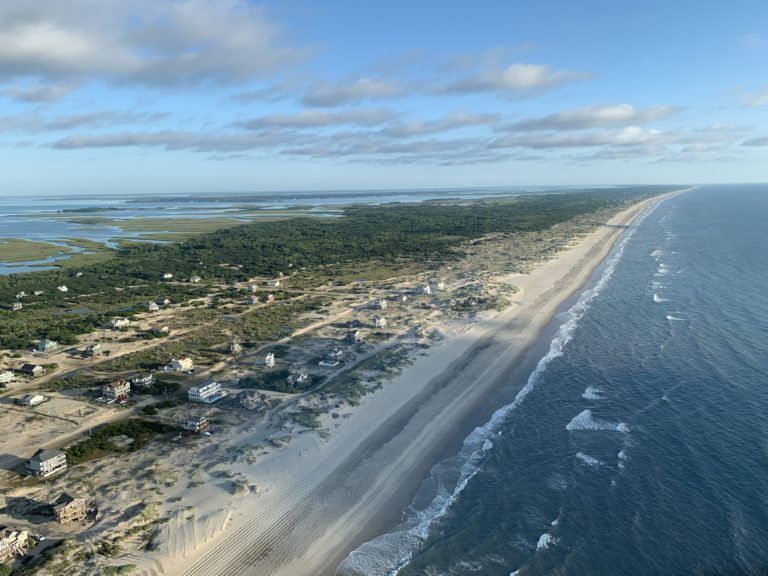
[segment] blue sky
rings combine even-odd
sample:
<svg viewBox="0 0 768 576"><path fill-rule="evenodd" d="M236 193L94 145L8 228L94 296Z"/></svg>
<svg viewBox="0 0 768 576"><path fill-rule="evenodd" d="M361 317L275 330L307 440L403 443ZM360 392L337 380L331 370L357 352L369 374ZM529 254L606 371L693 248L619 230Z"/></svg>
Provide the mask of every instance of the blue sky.
<svg viewBox="0 0 768 576"><path fill-rule="evenodd" d="M415 188L520 185L768 181L768 4L763 1L701 2L513 1L509 0L360 2L350 0L255 2L244 0L0 0L0 138L3 172L0 194L209 192L269 190Z"/></svg>

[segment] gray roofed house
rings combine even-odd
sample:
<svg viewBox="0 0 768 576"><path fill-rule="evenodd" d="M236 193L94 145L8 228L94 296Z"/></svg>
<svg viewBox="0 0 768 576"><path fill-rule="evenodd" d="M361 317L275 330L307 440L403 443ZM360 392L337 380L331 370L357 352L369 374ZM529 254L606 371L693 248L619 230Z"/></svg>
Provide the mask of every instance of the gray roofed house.
<svg viewBox="0 0 768 576"><path fill-rule="evenodd" d="M47 477L58 472L65 470L67 466L66 454L60 450L39 449L27 463L27 470L31 475L39 477Z"/></svg>

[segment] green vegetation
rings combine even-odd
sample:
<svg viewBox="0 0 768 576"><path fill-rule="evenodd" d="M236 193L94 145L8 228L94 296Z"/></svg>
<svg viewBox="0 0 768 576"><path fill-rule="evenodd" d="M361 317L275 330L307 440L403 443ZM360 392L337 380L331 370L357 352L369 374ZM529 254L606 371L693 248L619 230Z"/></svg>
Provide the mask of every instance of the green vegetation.
<svg viewBox="0 0 768 576"><path fill-rule="evenodd" d="M238 385L240 388L253 388L288 393L293 393L309 389L314 387L321 383L324 377L319 375L312 375L302 382L297 382L295 377L293 383L287 382L291 372L287 369L277 369L270 371L260 373L240 379Z"/></svg>
<svg viewBox="0 0 768 576"><path fill-rule="evenodd" d="M150 416L155 415L161 410L176 407L177 403L173 401L168 400L157 403L153 405L149 405L142 408L142 412L146 415Z"/></svg>
<svg viewBox="0 0 768 576"><path fill-rule="evenodd" d="M104 454L125 451L135 451L145 446L157 435L172 431L173 427L163 423L135 418L107 424L98 428L92 432L90 437L66 449L67 460L71 464L76 464L99 456ZM114 445L110 439L120 436L126 436L134 440L125 448L120 448Z"/></svg>
<svg viewBox="0 0 768 576"><path fill-rule="evenodd" d="M82 267L80 276L69 270L45 271L0 277L0 303L10 304L18 291L44 290L44 294L26 299L24 309L16 312L0 310L0 348L26 348L36 339L46 337L64 342L106 323L111 316L128 316L142 310L147 301L165 297L179 303L206 295L211 289L205 282L232 282L289 270L322 269L324 273L342 275L371 261L391 270L417 267L422 270L433 268L459 256L458 248L463 242L495 233L535 232L598 210L618 210L628 204L670 190L659 186L620 190L591 190L469 202L441 201L380 206L360 205L347 208L343 217L325 219L300 217L279 221L258 222L217 230L177 244L133 244L117 252L114 258ZM199 274L204 280L200 285L161 281L163 272L172 272L177 280ZM162 221L165 229L182 226L183 222ZM55 290L61 283L69 287L67 294ZM194 220L198 233L204 220ZM249 338L262 339L257 329Z"/></svg>
<svg viewBox="0 0 768 576"><path fill-rule="evenodd" d="M65 246L60 246L45 242L39 242L20 239L4 239L0 241L0 262L21 262L39 260L45 259L49 257L68 253L72 250Z"/></svg>
<svg viewBox="0 0 768 576"><path fill-rule="evenodd" d="M132 564L124 564L126 565L114 566L105 566L101 567L102 573L105 576L117 576L129 574L133 573L136 569L136 565Z"/></svg>

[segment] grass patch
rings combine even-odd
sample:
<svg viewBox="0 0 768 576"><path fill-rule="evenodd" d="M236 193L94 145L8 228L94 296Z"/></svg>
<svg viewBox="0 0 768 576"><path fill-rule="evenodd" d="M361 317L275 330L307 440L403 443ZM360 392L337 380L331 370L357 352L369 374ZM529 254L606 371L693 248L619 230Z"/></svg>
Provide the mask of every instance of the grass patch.
<svg viewBox="0 0 768 576"><path fill-rule="evenodd" d="M52 256L56 256L70 253L72 251L70 247L56 245L44 242L39 242L20 239L4 239L0 241L0 262L20 262L42 260Z"/></svg>
<svg viewBox="0 0 768 576"><path fill-rule="evenodd" d="M131 452L138 450L147 445L156 435L173 431L173 427L163 423L132 418L125 420L107 424L96 429L92 432L90 437L66 449L67 459L70 464L75 464L96 458L102 455L110 453ZM122 448L114 445L109 438L127 436L134 441Z"/></svg>

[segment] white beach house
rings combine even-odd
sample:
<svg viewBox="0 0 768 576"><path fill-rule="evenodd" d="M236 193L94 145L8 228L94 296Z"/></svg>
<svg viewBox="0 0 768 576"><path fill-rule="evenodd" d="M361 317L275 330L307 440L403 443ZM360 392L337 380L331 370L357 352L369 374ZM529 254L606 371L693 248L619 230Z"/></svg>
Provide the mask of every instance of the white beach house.
<svg viewBox="0 0 768 576"><path fill-rule="evenodd" d="M194 367L193 360L189 357L183 357L178 359L172 359L171 362L164 368L168 371L183 372L187 372L191 371Z"/></svg>
<svg viewBox="0 0 768 576"><path fill-rule="evenodd" d="M206 403L210 404L226 396L227 392L223 390L218 382L213 381L206 384L191 387L188 392L188 397L189 401L196 402Z"/></svg>

